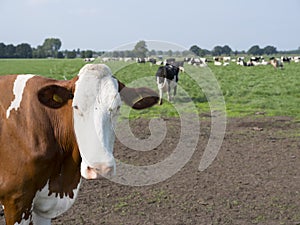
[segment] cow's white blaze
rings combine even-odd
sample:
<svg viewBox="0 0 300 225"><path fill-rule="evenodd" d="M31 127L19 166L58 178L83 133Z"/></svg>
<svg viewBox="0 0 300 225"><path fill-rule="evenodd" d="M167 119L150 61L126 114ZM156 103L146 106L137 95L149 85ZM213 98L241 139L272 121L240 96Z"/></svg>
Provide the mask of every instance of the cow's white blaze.
<svg viewBox="0 0 300 225"><path fill-rule="evenodd" d="M23 92L25 88L27 81L35 75L28 74L30 75L21 75L17 76L16 80L15 80L13 88L13 93L15 97L13 101L12 101L10 106L9 107L6 112L6 118L9 118L11 110L13 109L18 110L18 109L20 106L22 100Z"/></svg>
<svg viewBox="0 0 300 225"><path fill-rule="evenodd" d="M107 66L98 64L88 64L81 69L79 73L79 78L76 85L73 102L74 127L78 145L82 159L81 170L81 175L86 178L96 178L89 168L94 168L100 173L102 173L101 169L104 165L107 167L115 167L115 161L113 157L113 148L115 135L113 128L116 118L117 113L121 103L120 96L118 92L118 85L117 80L113 78L110 70Z"/></svg>

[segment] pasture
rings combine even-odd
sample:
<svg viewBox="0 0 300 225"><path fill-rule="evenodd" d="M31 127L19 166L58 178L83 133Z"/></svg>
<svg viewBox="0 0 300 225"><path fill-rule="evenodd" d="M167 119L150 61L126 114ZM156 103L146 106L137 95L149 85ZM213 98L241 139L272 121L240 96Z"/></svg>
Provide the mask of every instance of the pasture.
<svg viewBox="0 0 300 225"><path fill-rule="evenodd" d="M228 66L224 67L216 66L209 64L209 68L199 68L196 70L191 66L186 64L186 71L191 71L200 77L199 82L205 81L205 76L209 73L214 75L218 82L225 100L227 117L251 116L258 112L270 116L290 116L296 119L300 119L299 111L300 99L300 81L299 77L300 71L300 63L293 63L287 64L283 70L276 70L271 66L243 67L232 63ZM57 79L69 79L74 76L85 63L80 59L61 60L55 59L26 60L18 59L2 59L0 62L0 75L9 74L18 74L25 73L42 75ZM158 66L156 65L151 66L132 62L129 63L112 61L107 63L118 78L126 84L147 77L145 85L156 88L155 80L155 76ZM197 83L190 78L188 72L184 73L180 73L180 79L179 84L187 93L200 113L206 114L210 112L210 108L205 95ZM142 112L131 112L131 118L143 117L168 116L177 116L176 109L166 102L162 108L158 106ZM176 102L177 104L184 100L179 91ZM142 86L143 82L138 85Z"/></svg>
<svg viewBox="0 0 300 225"><path fill-rule="evenodd" d="M232 63L228 66L221 67L210 64L208 68L197 68L187 65L184 73L180 73L179 84L185 94L180 89L173 105L165 100L163 105L140 111L128 111L128 106L122 106L120 121L129 115L132 132L139 139L146 139L150 136L149 121L153 118L161 118L166 122L167 132L162 142L151 151L136 151L129 148L117 139L115 145L115 157L120 161L135 165L152 165L168 157L176 147L181 136L181 126L179 107L189 101L196 107L180 109L185 113L198 113L201 122L199 140L194 153L186 165L172 177L160 183L140 187L122 185L108 180L84 181L74 206L66 213L54 220L53 224L178 224L246 224L300 224L300 158L299 154L300 144L300 78L300 64L293 63L285 65L284 70L275 70L272 66L244 67ZM202 172L198 170L200 160L210 137L212 118L208 91L210 86L215 87L206 77L212 73L215 77L225 100L226 112L228 118L225 136L217 157L209 167ZM47 59L49 60L0 60L0 75L25 73L38 74L58 79L68 79L74 76L85 63L81 59L65 60ZM118 62L107 62L117 78L126 84L136 83L156 88L155 75L158 66L154 65ZM188 73L200 76L195 81ZM4 220L0 216L0 224L4 224ZM190 130L188 134L192 136L194 131Z"/></svg>

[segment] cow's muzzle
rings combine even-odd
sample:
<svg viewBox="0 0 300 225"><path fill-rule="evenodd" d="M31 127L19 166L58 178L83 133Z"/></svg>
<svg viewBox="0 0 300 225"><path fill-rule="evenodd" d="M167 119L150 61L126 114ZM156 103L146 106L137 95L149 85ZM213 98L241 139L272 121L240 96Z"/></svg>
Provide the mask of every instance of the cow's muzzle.
<svg viewBox="0 0 300 225"><path fill-rule="evenodd" d="M114 175L115 175L115 164L109 163L110 164L104 163L100 163L93 166L94 167L88 166L84 167L86 168L81 168L81 174L84 178L89 179L97 179L105 177L108 178Z"/></svg>

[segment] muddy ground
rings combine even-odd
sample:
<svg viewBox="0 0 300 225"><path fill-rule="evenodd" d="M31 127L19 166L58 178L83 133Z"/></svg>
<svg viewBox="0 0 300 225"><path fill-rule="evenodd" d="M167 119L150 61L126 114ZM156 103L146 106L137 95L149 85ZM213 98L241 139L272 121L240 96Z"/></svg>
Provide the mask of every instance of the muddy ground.
<svg viewBox="0 0 300 225"><path fill-rule="evenodd" d="M221 148L216 158L209 168L202 172L198 170L200 160L210 135L210 122L208 118L204 118L201 122L201 131L198 146L191 159L180 171L170 178L160 183L148 186L137 187L121 185L105 179L96 181L83 181L79 195L74 205L68 212L53 220L53 224L73 225L78 224L124 224L128 225L153 224L169 225L178 224L198 224L202 225L219 224L237 224L241 225L256 224L278 225L283 224L293 225L300 224L300 123L286 117L270 117L260 116L258 117L228 119L226 135ZM151 151L143 152L131 150L116 140L115 153L116 158L127 163L138 165L151 165L167 157L177 145L180 134L180 123L178 119L166 119L168 130L167 134L160 146ZM134 134L141 139L149 137L148 121L139 119L131 123ZM4 224L2 216L0 224Z"/></svg>

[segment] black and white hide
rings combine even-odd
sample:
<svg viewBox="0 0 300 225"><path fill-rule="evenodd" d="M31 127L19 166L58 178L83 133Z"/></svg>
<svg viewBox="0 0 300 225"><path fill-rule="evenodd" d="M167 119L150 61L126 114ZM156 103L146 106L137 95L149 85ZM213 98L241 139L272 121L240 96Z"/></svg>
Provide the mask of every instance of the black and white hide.
<svg viewBox="0 0 300 225"><path fill-rule="evenodd" d="M159 103L161 106L162 102L163 92L167 92L168 101L172 101L175 95L176 95L177 85L179 78L179 68L175 66L167 64L167 65L159 67L156 74L156 79L158 87L159 93ZM173 90L173 96L172 93L171 93Z"/></svg>

